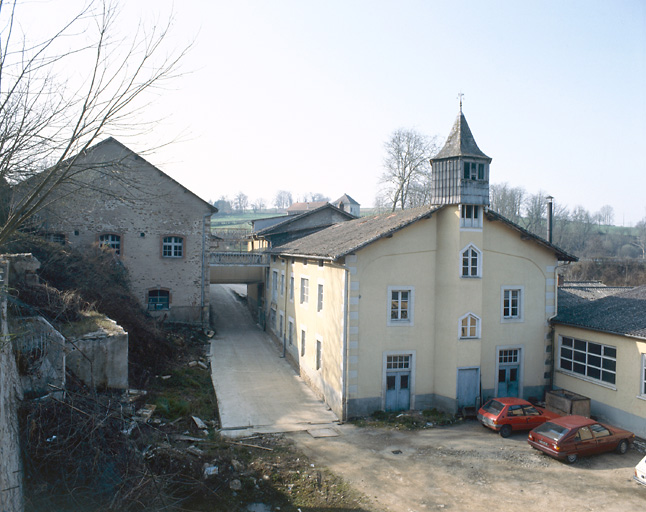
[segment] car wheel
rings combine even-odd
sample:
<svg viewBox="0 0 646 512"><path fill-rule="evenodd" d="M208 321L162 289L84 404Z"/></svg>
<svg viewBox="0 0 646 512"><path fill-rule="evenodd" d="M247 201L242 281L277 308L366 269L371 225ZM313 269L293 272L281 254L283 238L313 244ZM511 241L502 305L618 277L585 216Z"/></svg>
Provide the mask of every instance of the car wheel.
<svg viewBox="0 0 646 512"><path fill-rule="evenodd" d="M618 445L617 448L617 452L620 454L624 454L627 452L628 448L628 443L626 440L622 440Z"/></svg>
<svg viewBox="0 0 646 512"><path fill-rule="evenodd" d="M578 458L577 454L569 454L566 459L568 463L572 464L572 463L576 462L577 458Z"/></svg>
<svg viewBox="0 0 646 512"><path fill-rule="evenodd" d="M506 438L510 436L512 432L512 429L510 425L503 425L500 431L500 435L504 438Z"/></svg>

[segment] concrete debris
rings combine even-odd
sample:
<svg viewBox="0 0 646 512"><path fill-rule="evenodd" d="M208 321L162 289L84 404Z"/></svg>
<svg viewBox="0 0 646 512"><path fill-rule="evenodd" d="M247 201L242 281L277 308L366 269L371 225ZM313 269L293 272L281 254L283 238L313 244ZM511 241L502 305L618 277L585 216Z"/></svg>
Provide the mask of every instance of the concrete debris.
<svg viewBox="0 0 646 512"><path fill-rule="evenodd" d="M205 453L204 451L200 449L193 445L190 446L185 449L187 450L185 451L189 453L199 457L203 456Z"/></svg>
<svg viewBox="0 0 646 512"><path fill-rule="evenodd" d="M199 430L207 430L208 432L208 428L207 426L204 422L203 420L196 416L192 416L192 418L196 426Z"/></svg>
<svg viewBox="0 0 646 512"><path fill-rule="evenodd" d="M171 375L165 375L160 378L163 380L167 380L171 378Z"/></svg>
<svg viewBox="0 0 646 512"><path fill-rule="evenodd" d="M215 476L219 474L219 470L218 466L206 463L203 466L203 477L205 480L213 476Z"/></svg>
<svg viewBox="0 0 646 512"><path fill-rule="evenodd" d="M240 480L236 479L235 479L231 481L229 486L231 490L236 491L238 491L242 489L242 485Z"/></svg>
<svg viewBox="0 0 646 512"><path fill-rule="evenodd" d="M197 365L201 368L205 370L209 369L208 368L208 365L201 361L198 361Z"/></svg>
<svg viewBox="0 0 646 512"><path fill-rule="evenodd" d="M140 420L144 422L144 423L148 421L154 412L156 408L156 405L152 404L145 404L145 406L140 409L137 413L138 418L135 419Z"/></svg>
<svg viewBox="0 0 646 512"><path fill-rule="evenodd" d="M195 367L198 363L198 362L194 360L195 361L190 361L188 364L189 367Z"/></svg>

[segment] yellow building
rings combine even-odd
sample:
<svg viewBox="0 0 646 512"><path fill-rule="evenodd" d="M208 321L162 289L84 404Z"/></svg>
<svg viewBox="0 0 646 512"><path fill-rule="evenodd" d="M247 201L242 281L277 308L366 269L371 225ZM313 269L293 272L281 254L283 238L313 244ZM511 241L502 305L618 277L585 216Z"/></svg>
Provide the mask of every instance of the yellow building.
<svg viewBox="0 0 646 512"><path fill-rule="evenodd" d="M272 249L265 300L268 327L283 345L286 354L296 362L301 374L337 414L343 419L376 411L436 408L455 412L465 407L474 407L489 396L542 397L550 382L551 344L549 321L556 313L556 270L559 260L570 261L576 259L541 238L535 236L489 209L489 158L479 150L461 111L445 146L432 161L435 205L340 223Z"/></svg>
<svg viewBox="0 0 646 512"><path fill-rule="evenodd" d="M555 365L554 386L590 398L590 414L610 423L630 430L640 437L646 438L646 286L626 289L611 288L591 283L579 284L570 284L559 289L560 305L558 316L554 319Z"/></svg>

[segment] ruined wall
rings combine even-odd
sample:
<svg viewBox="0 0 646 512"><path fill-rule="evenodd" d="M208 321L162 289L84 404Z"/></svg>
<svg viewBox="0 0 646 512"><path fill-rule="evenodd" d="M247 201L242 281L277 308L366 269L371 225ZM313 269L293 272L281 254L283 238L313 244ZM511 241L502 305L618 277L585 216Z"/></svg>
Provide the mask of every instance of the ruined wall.
<svg viewBox="0 0 646 512"><path fill-rule="evenodd" d="M18 380L18 374L9 337L7 314L6 292L9 270L9 262L0 256L0 512L19 512L24 510L22 480L22 468L20 456L19 431L17 413L17 402L20 397L20 390Z"/></svg>
<svg viewBox="0 0 646 512"><path fill-rule="evenodd" d="M67 354L66 366L78 377L88 385L97 388L128 389L128 334L119 326L111 321L114 325L109 329L102 329L68 341L66 350Z"/></svg>

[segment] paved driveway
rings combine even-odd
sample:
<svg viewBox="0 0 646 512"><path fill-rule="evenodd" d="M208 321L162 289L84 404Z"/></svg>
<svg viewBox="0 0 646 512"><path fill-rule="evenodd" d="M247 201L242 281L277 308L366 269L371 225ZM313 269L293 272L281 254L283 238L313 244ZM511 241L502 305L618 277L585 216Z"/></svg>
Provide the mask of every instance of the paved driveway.
<svg viewBox="0 0 646 512"><path fill-rule="evenodd" d="M241 299L246 293L246 287L239 285L211 285L212 322L217 334L212 338L211 353L212 378L218 402L222 433L232 437L237 437L259 433L286 432L326 429L338 422L337 417L320 401L281 355L266 333L255 324Z"/></svg>

